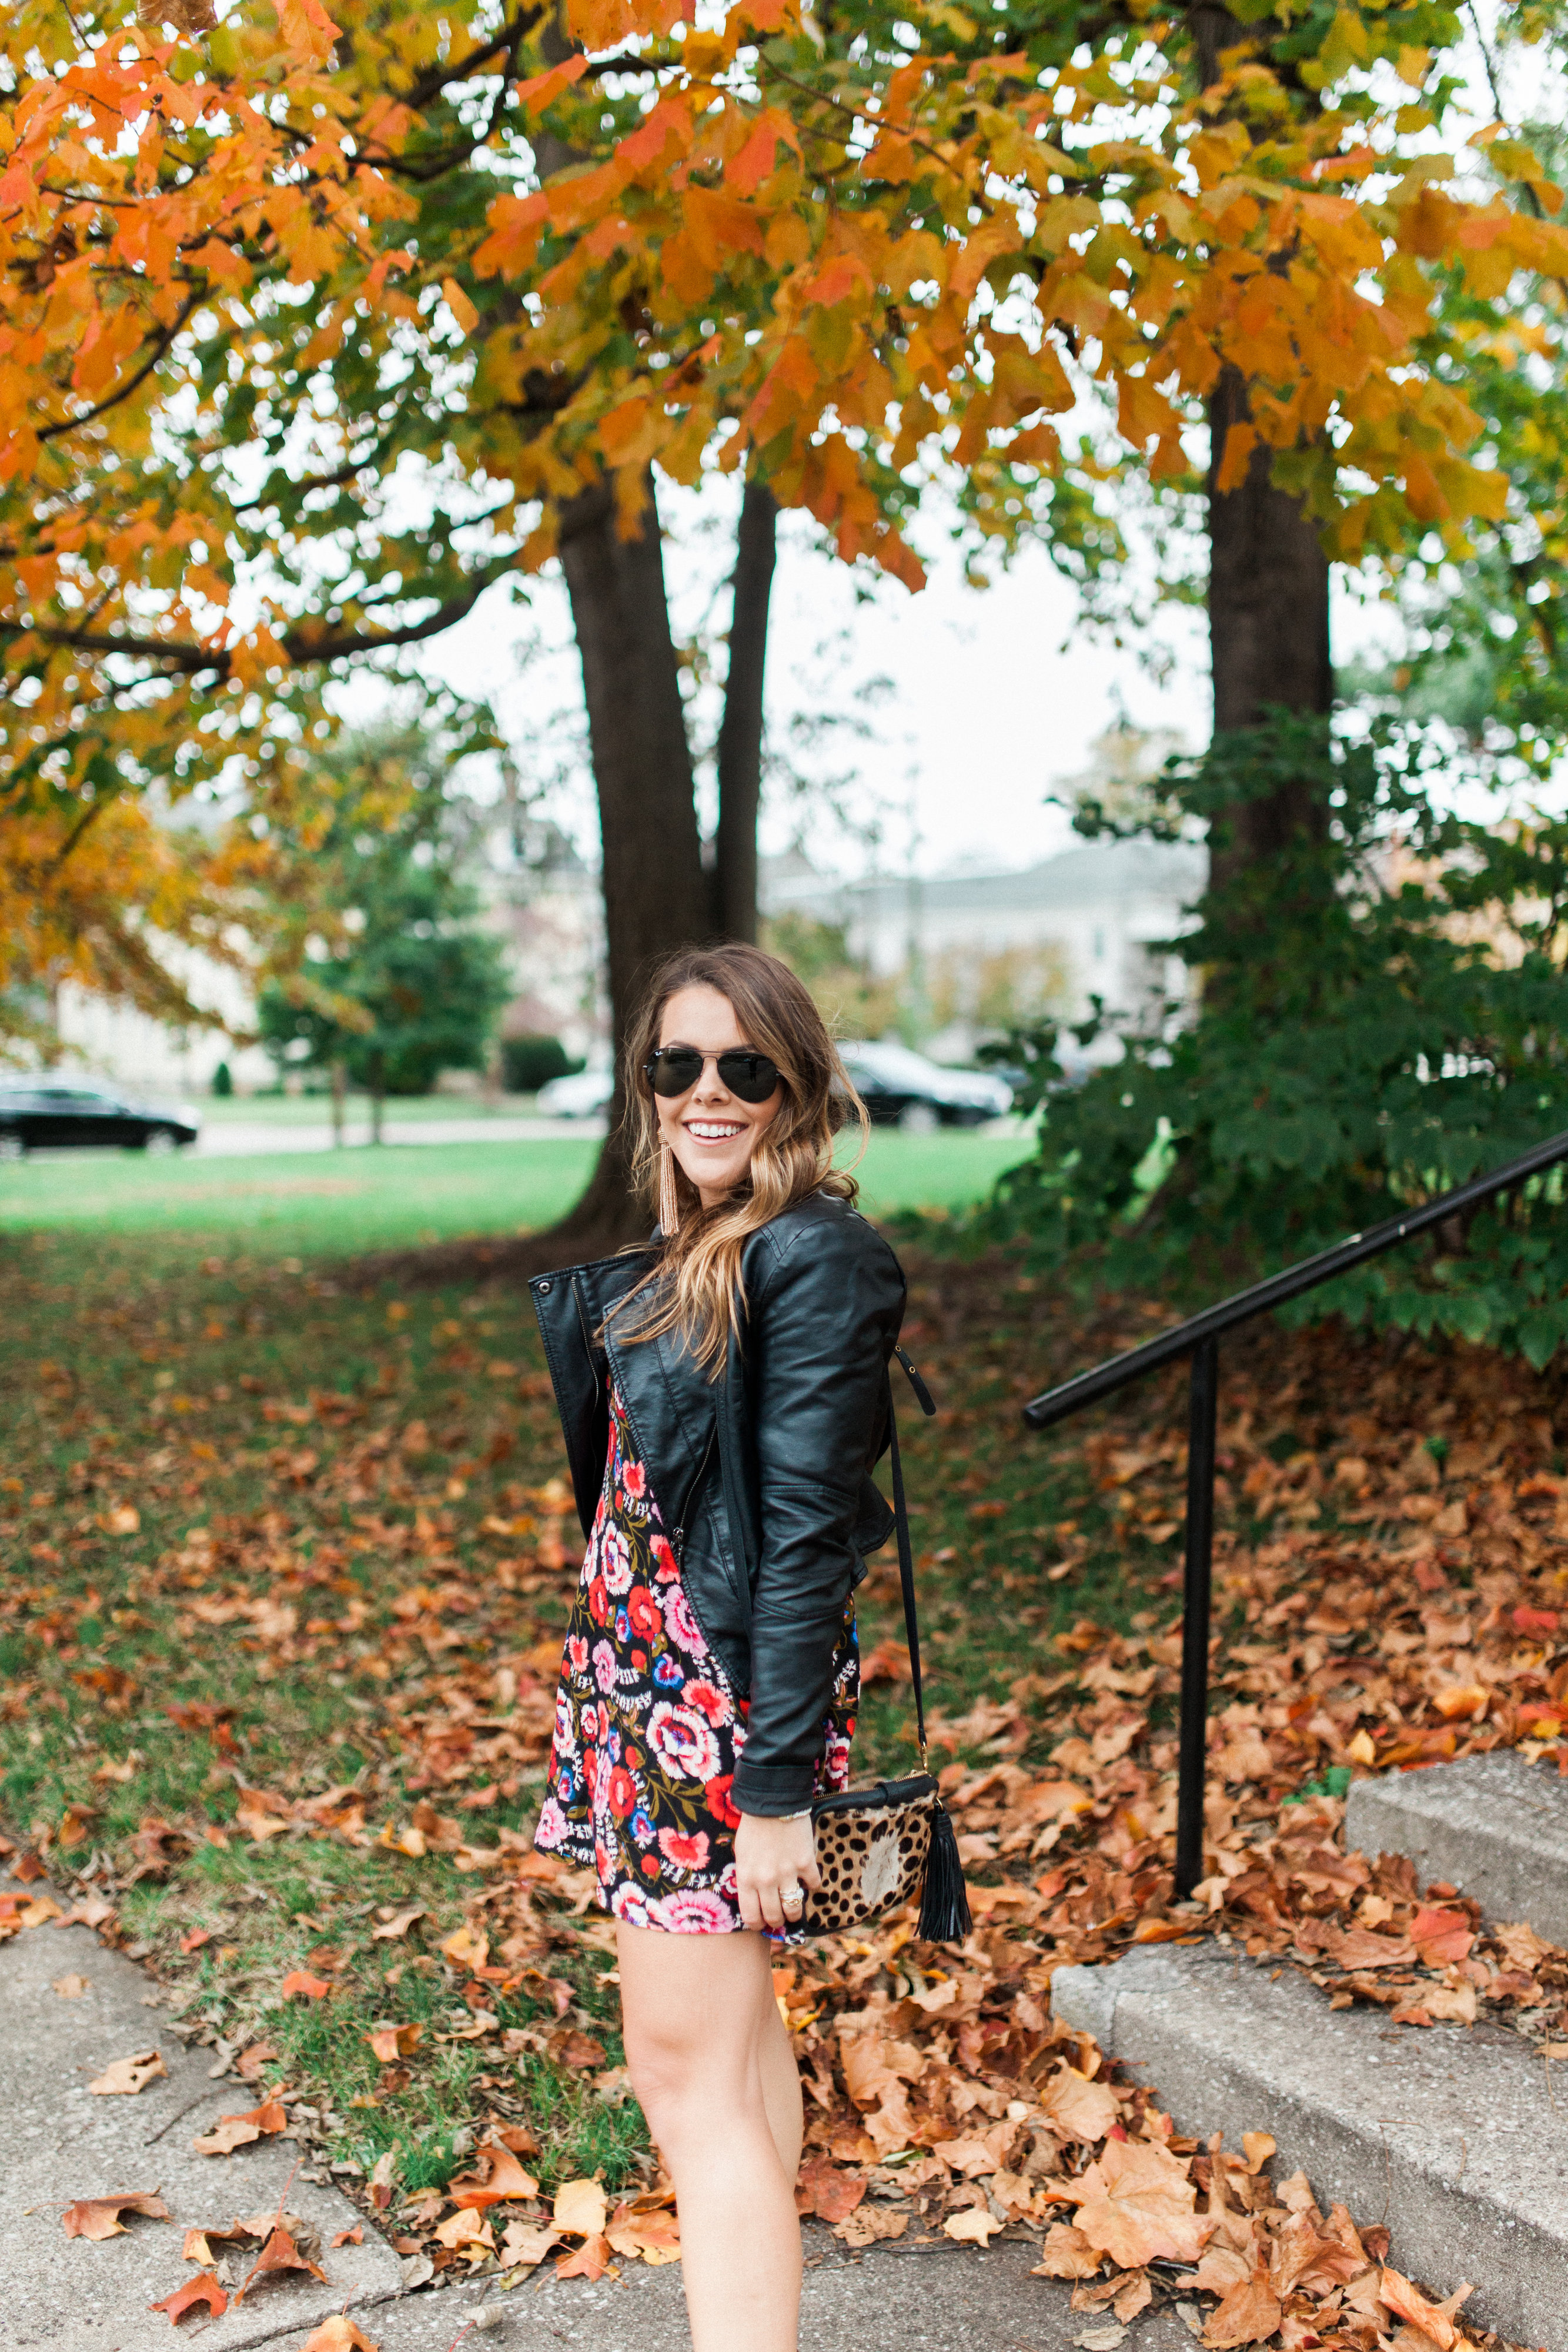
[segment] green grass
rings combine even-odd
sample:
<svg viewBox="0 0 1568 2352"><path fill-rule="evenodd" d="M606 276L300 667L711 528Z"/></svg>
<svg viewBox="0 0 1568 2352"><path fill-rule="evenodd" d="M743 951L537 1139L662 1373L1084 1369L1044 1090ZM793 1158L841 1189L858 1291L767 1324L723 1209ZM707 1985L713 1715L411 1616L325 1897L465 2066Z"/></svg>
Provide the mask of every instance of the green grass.
<svg viewBox="0 0 1568 2352"><path fill-rule="evenodd" d="M483 1234L507 1235L547 1225L564 1214L586 1181L600 1147L592 1136L567 1135L528 1141L426 1145L205 1160L195 1156L149 1161L136 1154L90 1153L0 1166L0 1233L57 1230L147 1236L188 1236L194 1246L253 1246L259 1255L333 1256ZM925 1137L875 1131L859 1171L864 1206L876 1217L906 1209L951 1210L984 1196L1001 1171L1028 1153L1028 1136L948 1132Z"/></svg>

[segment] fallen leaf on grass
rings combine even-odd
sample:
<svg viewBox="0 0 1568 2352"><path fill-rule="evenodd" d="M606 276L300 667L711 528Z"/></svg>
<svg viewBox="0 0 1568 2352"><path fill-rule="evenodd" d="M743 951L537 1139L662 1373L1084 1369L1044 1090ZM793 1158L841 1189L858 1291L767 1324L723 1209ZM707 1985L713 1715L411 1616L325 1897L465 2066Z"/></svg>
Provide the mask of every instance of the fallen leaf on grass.
<svg viewBox="0 0 1568 2352"><path fill-rule="evenodd" d="M343 2313L331 2315L308 2336L300 2352L380 2352L380 2347L363 2334L357 2325Z"/></svg>
<svg viewBox="0 0 1568 2352"><path fill-rule="evenodd" d="M159 2052L154 2049L112 2062L101 2075L89 2084L89 2093L103 2095L136 2095L152 2081L167 2075L167 2069Z"/></svg>
<svg viewBox="0 0 1568 2352"><path fill-rule="evenodd" d="M447 2194L458 2208L480 2210L501 2201L531 2200L538 2195L538 2182L521 2167L512 2151L494 2138L476 2150L476 2163L487 2163L488 2169L452 2179ZM558 2200L558 2227L566 2226L559 2222ZM604 2223L601 2210L600 2227Z"/></svg>
<svg viewBox="0 0 1568 2352"><path fill-rule="evenodd" d="M287 2000L298 1997L314 2001L327 1998L332 1990L331 1983L305 1970L294 1970L284 1978L280 1990L283 1998Z"/></svg>
<svg viewBox="0 0 1568 2352"><path fill-rule="evenodd" d="M601 2278L611 2264L612 2251L608 2239L602 2233L589 2236L576 2252L557 2264L555 2273L557 2278L581 2277L592 2282Z"/></svg>
<svg viewBox="0 0 1568 2352"><path fill-rule="evenodd" d="M1078 2205L1077 2226L1089 2242L1109 2253L1123 2268L1138 2269L1155 2260L1197 2263L1205 2242L1217 2226L1214 2219L1195 2214L1196 2189L1184 2166L1165 2148L1145 2141L1112 2141L1068 2191Z"/></svg>
<svg viewBox="0 0 1568 2352"><path fill-rule="evenodd" d="M158 2191L149 2192L125 2192L77 2200L66 2208L61 2219L65 2235L99 2242L124 2232L120 2215L128 2211L156 2219L172 2220L169 2210Z"/></svg>
<svg viewBox="0 0 1568 2352"><path fill-rule="evenodd" d="M287 2127L287 2115L281 2102L272 2098L248 2113L222 2116L210 2134L192 2140L193 2149L205 2156L231 2155L237 2147L282 2131Z"/></svg>
<svg viewBox="0 0 1568 2352"><path fill-rule="evenodd" d="M580 2235L591 2239L602 2236L609 2214L605 2191L597 2180L578 2178L562 2185L553 2200L552 2218L555 2229L562 2235Z"/></svg>
<svg viewBox="0 0 1568 2352"><path fill-rule="evenodd" d="M423 2038L423 2025L417 2021L397 2025L391 2025L377 2029L365 2036L374 2054L382 2064L392 2063L401 2057L412 2055Z"/></svg>
<svg viewBox="0 0 1568 2352"><path fill-rule="evenodd" d="M427 1906L421 1904L412 1906L397 1912L371 1930L371 1940L401 1939L406 1935L413 1923L427 1915Z"/></svg>
<svg viewBox="0 0 1568 2352"><path fill-rule="evenodd" d="M267 2042L261 2041L251 2044L239 2055L235 2063L235 2070L240 2078L248 2083L254 2083L259 2075L263 2065L279 2056L277 2049Z"/></svg>
<svg viewBox="0 0 1568 2352"><path fill-rule="evenodd" d="M204 2305L210 2318L221 2317L228 2309L229 2298L214 2273L204 2272L182 2284L162 2299L150 2305L149 2309L166 2313L173 2326L177 2326L181 2318L199 2305Z"/></svg>

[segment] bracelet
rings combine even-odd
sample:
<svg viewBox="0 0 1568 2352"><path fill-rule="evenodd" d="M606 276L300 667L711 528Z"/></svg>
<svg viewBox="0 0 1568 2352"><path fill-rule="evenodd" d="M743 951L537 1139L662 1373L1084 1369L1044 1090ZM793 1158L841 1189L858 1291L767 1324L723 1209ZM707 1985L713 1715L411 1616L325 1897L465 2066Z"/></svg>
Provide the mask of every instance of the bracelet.
<svg viewBox="0 0 1568 2352"><path fill-rule="evenodd" d="M787 1822L796 1822L811 1819L811 1808L809 1806L801 1811L775 1818Z"/></svg>

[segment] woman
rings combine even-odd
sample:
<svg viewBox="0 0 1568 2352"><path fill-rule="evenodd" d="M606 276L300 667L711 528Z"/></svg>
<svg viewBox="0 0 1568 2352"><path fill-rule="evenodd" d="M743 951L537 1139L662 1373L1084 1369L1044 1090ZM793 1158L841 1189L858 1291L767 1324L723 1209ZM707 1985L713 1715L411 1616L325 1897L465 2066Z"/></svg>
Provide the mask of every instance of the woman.
<svg viewBox="0 0 1568 2352"><path fill-rule="evenodd" d="M688 2309L696 2352L795 2352L802 2253L792 2193L803 2134L799 2074L772 1990L772 1937L788 1932L817 1883L810 1809L813 1795L846 1786L859 1677L851 1591L894 1522L868 1474L886 1441L887 1370L904 1310L904 1279L891 1249L853 1210L854 1181L831 1166L832 1141L847 1104L863 1115L810 994L787 967L753 948L735 946L677 954L658 975L629 1042L626 1087L636 1171L660 1218L651 1246L536 1280L533 1288L589 1547L563 1657L549 1790L536 1842L595 1872L615 1921L626 2053L632 2083L677 2189Z"/></svg>

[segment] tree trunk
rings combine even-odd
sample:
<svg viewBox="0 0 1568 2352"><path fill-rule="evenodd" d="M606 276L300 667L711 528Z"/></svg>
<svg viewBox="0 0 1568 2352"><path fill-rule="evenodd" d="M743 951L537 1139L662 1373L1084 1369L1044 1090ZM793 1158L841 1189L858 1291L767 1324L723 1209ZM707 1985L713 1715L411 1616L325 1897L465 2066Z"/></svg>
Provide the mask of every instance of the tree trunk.
<svg viewBox="0 0 1568 2352"><path fill-rule="evenodd" d="M758 842L764 714L764 681L770 593L776 561L777 503L765 484L752 480L746 485L739 521L727 686L717 751L719 801L714 881L716 929L723 938L755 944L758 935Z"/></svg>
<svg viewBox="0 0 1568 2352"><path fill-rule="evenodd" d="M670 625L656 506L650 478L641 530L630 541L619 536L613 488L604 483L579 496L563 513L559 543L581 663L602 835L602 869L612 1035L617 1077L609 1137L586 1191L550 1241L579 1250L610 1250L643 1234L647 1220L631 1200L623 1125L622 1051L631 1013L650 971L664 953L712 934L695 804L694 775Z"/></svg>
<svg viewBox="0 0 1568 2352"><path fill-rule="evenodd" d="M1270 482L1273 451L1260 443L1253 448L1243 484L1226 494L1215 488L1228 428L1249 418L1246 383L1237 369L1225 367L1209 400L1208 530L1211 562L1207 594L1216 733L1258 727L1270 707L1327 716L1333 695L1329 619L1330 569L1315 528L1295 499ZM1229 818L1229 844L1214 858L1211 888L1270 861L1298 835L1321 835L1327 814L1305 781L1237 806ZM1218 80L1222 51L1264 29L1240 24L1220 6L1199 6L1192 14L1199 79L1206 88Z"/></svg>
<svg viewBox="0 0 1568 2352"><path fill-rule="evenodd" d="M384 1055L379 1051L371 1056L370 1083L371 1120L371 1143L379 1148L383 1142L383 1115L385 1087Z"/></svg>
<svg viewBox="0 0 1568 2352"><path fill-rule="evenodd" d="M337 1055L332 1061L330 1070L330 1091L333 1147L339 1150L344 1147L346 1077L346 1066L341 1057Z"/></svg>

